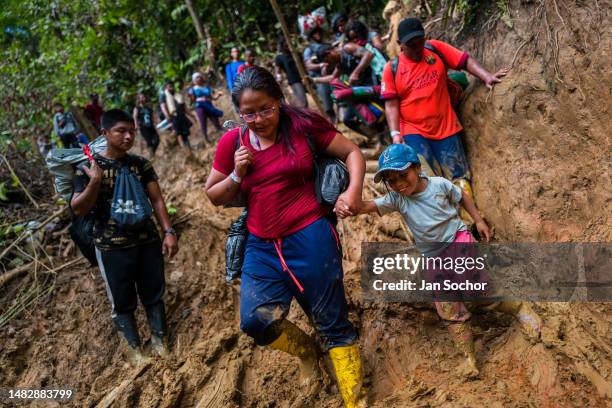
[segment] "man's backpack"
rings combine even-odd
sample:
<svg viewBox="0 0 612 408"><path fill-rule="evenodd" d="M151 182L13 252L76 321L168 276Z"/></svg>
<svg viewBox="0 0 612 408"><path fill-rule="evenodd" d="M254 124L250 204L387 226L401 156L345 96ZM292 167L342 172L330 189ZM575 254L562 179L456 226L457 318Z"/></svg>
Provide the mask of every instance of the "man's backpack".
<svg viewBox="0 0 612 408"><path fill-rule="evenodd" d="M454 109L457 109L461 101L463 95L463 91L467 88L468 84L467 76L462 72L455 72L448 75L447 83L451 104ZM447 70L448 70L448 65L443 55L434 45L429 42L426 42L424 47L433 52L439 57ZM399 57L396 57L391 60L390 66L394 82L396 77L397 72L399 65Z"/></svg>

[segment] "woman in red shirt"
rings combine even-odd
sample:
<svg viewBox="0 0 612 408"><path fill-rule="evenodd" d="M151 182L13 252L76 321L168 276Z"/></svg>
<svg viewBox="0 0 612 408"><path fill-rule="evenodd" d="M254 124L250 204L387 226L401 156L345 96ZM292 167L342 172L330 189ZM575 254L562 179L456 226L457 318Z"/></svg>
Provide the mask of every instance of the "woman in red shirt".
<svg viewBox="0 0 612 408"><path fill-rule="evenodd" d="M348 319L348 309L344 294L341 247L336 230L329 220L330 210L316 201L313 176L313 157L306 135L310 136L316 149L345 161L350 175L350 186L338 199L334 211L354 211L361 198L365 166L363 157L358 147L341 135L327 119L310 110L287 105L280 87L271 73L263 68L255 66L245 71L237 78L232 91L232 101L248 127L243 131L237 128L226 133L219 142L211 172L206 183L207 195L216 206L230 203L240 191L248 197L247 225L249 232L242 271L240 312L241 329L259 344L287 352L300 358L303 384L312 396L320 387L319 346L312 338L286 319L293 297L297 301L316 327L334 364L340 390L347 407L363 405L362 372L356 332Z"/></svg>

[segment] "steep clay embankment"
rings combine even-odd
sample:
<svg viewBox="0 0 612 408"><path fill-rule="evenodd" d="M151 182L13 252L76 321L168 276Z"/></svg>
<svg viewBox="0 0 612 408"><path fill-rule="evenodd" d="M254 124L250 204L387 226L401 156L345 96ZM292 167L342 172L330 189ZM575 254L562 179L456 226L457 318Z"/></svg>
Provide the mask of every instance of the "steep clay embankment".
<svg viewBox="0 0 612 408"><path fill-rule="evenodd" d="M108 302L98 271L73 269L59 273L54 292L35 308L0 330L0 384L5 387L73 387L77 396L65 406L92 407L115 392L114 407L341 407L341 401L331 381L316 400L307 404L298 385L296 361L282 353L257 347L238 330L239 286L223 283L225 231L238 210L221 210L210 205L202 189L214 152L208 148L189 158L179 151L161 152L155 162L165 193L187 220L179 225L181 252L167 267L167 305L171 334L172 357L136 371L126 366L117 348L118 341L110 320ZM559 19L553 2L537 3L511 8L514 24L512 31L500 21L488 26L484 16L478 29L458 42L491 68L515 63L510 76L490 94L478 85L464 102L462 116L474 175L477 204L496 229L499 240L551 241L562 240L610 241L609 132L609 20L604 2L579 7L569 2L559 9ZM344 248L347 293L352 318L359 330L373 407L607 407L612 399L612 305L588 303L560 303L535 305L545 322L542 342L533 346L524 339L515 321L499 313L486 313L473 319L481 377L467 383L456 372L462 360L431 308L404 304L365 303L360 299L358 262L361 242L391 240L387 232L401 229L394 218L384 222L370 215L340 223ZM312 332L297 306L289 317ZM38 402L31 406L60 406ZM141 328L146 325L139 309ZM368 198L375 192L366 187ZM146 341L149 332L141 330Z"/></svg>

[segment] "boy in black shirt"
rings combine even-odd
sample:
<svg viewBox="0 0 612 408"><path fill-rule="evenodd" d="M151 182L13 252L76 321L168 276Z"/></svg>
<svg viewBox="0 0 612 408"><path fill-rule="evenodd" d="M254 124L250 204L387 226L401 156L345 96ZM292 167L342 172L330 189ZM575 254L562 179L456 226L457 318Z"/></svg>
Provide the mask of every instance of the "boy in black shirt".
<svg viewBox="0 0 612 408"><path fill-rule="evenodd" d="M133 118L124 110L114 109L104 113L101 121L102 133L107 140L107 149L94 157L94 161L79 163L74 178L74 192L70 205L77 217L91 213L94 219L93 235L97 259L112 307L112 318L128 346L130 360L136 364L145 360L141 350L141 344L134 315L137 305L137 294L145 308L151 334L152 350L161 356L167 355L167 331L164 304L162 298L165 288L163 255L173 257L178 250L177 238L171 225L154 169L147 159L127 153L134 144L135 128ZM153 220L149 219L137 227L125 227L116 223L109 215L117 173L122 166L126 166L141 182L150 200L158 222L164 231L164 238L162 242Z"/></svg>

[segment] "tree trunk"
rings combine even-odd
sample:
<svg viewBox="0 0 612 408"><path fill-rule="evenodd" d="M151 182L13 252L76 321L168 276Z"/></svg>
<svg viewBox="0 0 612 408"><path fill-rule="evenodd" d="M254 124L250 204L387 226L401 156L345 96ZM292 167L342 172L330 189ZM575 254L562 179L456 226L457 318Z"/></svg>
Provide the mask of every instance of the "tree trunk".
<svg viewBox="0 0 612 408"><path fill-rule="evenodd" d="M194 4L193 0L185 0L185 3L188 9L194 25L199 41L203 44L205 44L205 47L209 55L208 62L209 60L209 70L214 70L216 65L216 53L215 44L213 39L210 33L210 28L208 24L203 24L201 20Z"/></svg>
<svg viewBox="0 0 612 408"><path fill-rule="evenodd" d="M279 22L288 47L294 61L302 79L303 79L306 90L310 93L319 111L323 115L325 115L325 111L322 103L318 98L318 96L310 82L304 79L307 76L303 61L301 57L294 48L291 42L291 38L284 17L276 0L269 0L275 14Z"/></svg>
<svg viewBox="0 0 612 408"><path fill-rule="evenodd" d="M216 71L216 57L217 49L216 44L213 39L210 32L210 27L208 23L203 25L204 30L204 34L206 39L206 46L209 53L209 67L211 71Z"/></svg>
<svg viewBox="0 0 612 408"><path fill-rule="evenodd" d="M72 114L80 129L88 138L91 141L95 140L99 135L98 133L87 117L85 115L82 108L75 104L70 105L70 111Z"/></svg>
<svg viewBox="0 0 612 408"><path fill-rule="evenodd" d="M200 18L194 5L193 0L185 0L185 2L195 27L196 31L199 41L203 42L206 40L202 23Z"/></svg>

